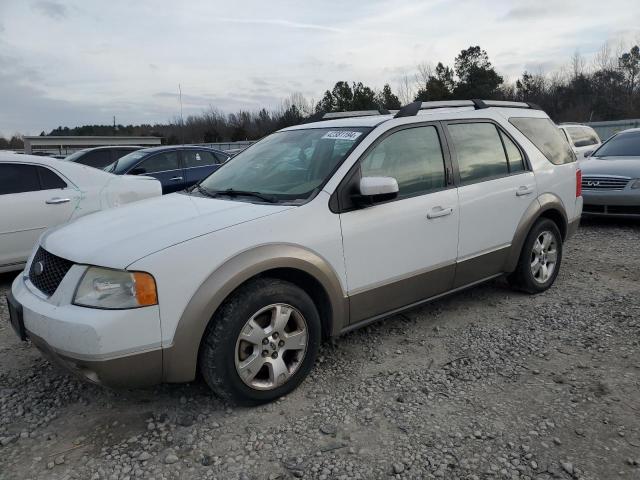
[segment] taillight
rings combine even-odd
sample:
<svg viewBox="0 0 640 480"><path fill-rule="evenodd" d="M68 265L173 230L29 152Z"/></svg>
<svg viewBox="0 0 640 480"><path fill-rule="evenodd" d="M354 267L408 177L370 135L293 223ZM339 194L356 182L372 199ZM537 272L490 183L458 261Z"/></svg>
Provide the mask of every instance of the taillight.
<svg viewBox="0 0 640 480"><path fill-rule="evenodd" d="M576 169L576 198L581 196L582 192L582 173L580 169Z"/></svg>

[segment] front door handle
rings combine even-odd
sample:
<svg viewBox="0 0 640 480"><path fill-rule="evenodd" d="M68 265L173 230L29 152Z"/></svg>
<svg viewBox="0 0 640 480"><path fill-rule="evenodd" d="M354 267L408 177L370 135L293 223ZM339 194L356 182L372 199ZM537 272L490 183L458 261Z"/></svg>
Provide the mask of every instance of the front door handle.
<svg viewBox="0 0 640 480"><path fill-rule="evenodd" d="M520 186L516 191L516 195L519 196L529 195L529 194L533 193L534 190L533 187L525 186Z"/></svg>
<svg viewBox="0 0 640 480"><path fill-rule="evenodd" d="M170 179L172 181L182 181L183 179L183 177L181 176L177 176Z"/></svg>
<svg viewBox="0 0 640 480"><path fill-rule="evenodd" d="M61 204L70 202L70 198L65 198L55 197L50 199L49 199L44 203L49 204L53 204L53 205L57 204Z"/></svg>
<svg viewBox="0 0 640 480"><path fill-rule="evenodd" d="M427 219L432 219L446 216L452 214L453 210L453 208L449 207L445 208L438 206L439 207L434 207L427 215Z"/></svg>

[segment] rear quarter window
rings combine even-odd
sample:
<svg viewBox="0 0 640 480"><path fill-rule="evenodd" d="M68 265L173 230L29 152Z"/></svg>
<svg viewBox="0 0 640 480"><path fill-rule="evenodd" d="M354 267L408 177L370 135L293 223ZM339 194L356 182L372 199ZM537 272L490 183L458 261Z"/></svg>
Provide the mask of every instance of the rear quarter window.
<svg viewBox="0 0 640 480"><path fill-rule="evenodd" d="M560 165L568 163L575 162L576 158L571 148L556 125L548 118L513 117L508 120L514 126L537 147L550 162L556 165Z"/></svg>

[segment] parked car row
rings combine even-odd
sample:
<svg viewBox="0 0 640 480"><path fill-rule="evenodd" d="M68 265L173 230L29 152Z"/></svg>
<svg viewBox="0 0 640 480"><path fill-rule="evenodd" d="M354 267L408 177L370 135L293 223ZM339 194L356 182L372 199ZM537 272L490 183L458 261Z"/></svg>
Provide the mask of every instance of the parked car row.
<svg viewBox="0 0 640 480"><path fill-rule="evenodd" d="M161 181L163 193L169 193L181 190L191 186L209 175L232 157L228 153L211 148L194 146L168 146L145 148L131 146L119 147L99 147L80 151L68 156L65 160L103 169L108 172L118 175L144 175L153 177Z"/></svg>

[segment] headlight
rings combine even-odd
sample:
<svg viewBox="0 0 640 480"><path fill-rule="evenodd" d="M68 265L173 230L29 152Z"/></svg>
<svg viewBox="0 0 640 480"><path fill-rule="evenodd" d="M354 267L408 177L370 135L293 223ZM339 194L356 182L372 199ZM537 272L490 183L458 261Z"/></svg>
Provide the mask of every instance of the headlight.
<svg viewBox="0 0 640 480"><path fill-rule="evenodd" d="M94 267L89 267L81 279L75 294L73 303L77 305L91 307L107 309L128 309L157 304L157 294L155 280L150 274L142 272L133 272Z"/></svg>
<svg viewBox="0 0 640 480"><path fill-rule="evenodd" d="M636 179L631 185L631 189L640 189L640 179Z"/></svg>

